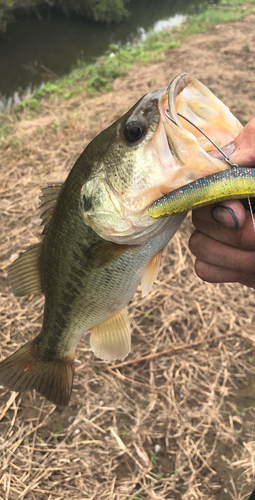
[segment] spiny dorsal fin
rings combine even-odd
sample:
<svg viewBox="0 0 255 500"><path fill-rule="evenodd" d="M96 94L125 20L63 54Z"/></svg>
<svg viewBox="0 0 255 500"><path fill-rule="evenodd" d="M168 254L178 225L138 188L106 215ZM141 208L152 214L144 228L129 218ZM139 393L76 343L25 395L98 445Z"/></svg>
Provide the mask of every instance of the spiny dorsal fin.
<svg viewBox="0 0 255 500"><path fill-rule="evenodd" d="M46 188L42 188L42 196L40 197L41 203L40 208L39 206L40 217L42 220L42 225L44 226L43 235L47 232L49 222L51 218L53 211L55 205L58 197L63 185L64 184L60 182L55 182L57 183L48 184Z"/></svg>
<svg viewBox="0 0 255 500"><path fill-rule="evenodd" d="M152 286L158 275L160 265L161 261L162 251L161 249L149 262L146 267L143 273L143 275L141 281L142 293L142 297L146 296L150 291Z"/></svg>
<svg viewBox="0 0 255 500"><path fill-rule="evenodd" d="M20 257L11 264L8 270L8 276L13 293L17 296L29 295L35 293L43 293L43 286L41 272L41 255L43 242L41 242L34 246L21 255ZM48 184L47 187L41 189L43 193L40 198L42 202L39 208L41 215L42 223L44 226L43 235L47 232L49 221L50 221L55 204L64 183L58 182L59 183Z"/></svg>
<svg viewBox="0 0 255 500"><path fill-rule="evenodd" d="M43 242L38 243L25 252L9 266L8 272L8 276L13 293L17 296L21 296L28 295L36 293L43 293L43 286L41 276L41 255Z"/></svg>
<svg viewBox="0 0 255 500"><path fill-rule="evenodd" d="M117 359L122 359L126 357L130 351L131 345L131 339L130 326L126 307L112 317L99 325L91 329L91 333L90 340L91 348L95 355L100 358L109 361Z"/></svg>
<svg viewBox="0 0 255 500"><path fill-rule="evenodd" d="M0 363L0 384L13 391L24 392L34 389L58 406L67 406L70 399L72 389L74 370L74 361L72 357L68 358L59 358L55 359L47 358L40 352L38 345L38 339L37 337L26 344L13 354Z"/></svg>

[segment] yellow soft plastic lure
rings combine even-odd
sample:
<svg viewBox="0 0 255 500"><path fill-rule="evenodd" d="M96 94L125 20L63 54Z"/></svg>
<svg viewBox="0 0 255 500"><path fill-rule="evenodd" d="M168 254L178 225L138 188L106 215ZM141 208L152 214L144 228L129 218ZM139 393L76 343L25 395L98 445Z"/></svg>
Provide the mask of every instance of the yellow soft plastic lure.
<svg viewBox="0 0 255 500"><path fill-rule="evenodd" d="M149 215L155 219L167 217L184 212L210 204L219 202L225 200L246 198L250 196L255 196L255 168L244 168L234 167L234 168L219 172L210 175L194 181L165 195L152 203L148 210Z"/></svg>

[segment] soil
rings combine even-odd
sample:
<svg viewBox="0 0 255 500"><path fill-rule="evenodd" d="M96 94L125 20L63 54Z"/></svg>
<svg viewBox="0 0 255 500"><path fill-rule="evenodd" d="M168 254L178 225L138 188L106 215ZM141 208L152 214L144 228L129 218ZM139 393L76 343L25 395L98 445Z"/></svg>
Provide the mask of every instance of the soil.
<svg viewBox="0 0 255 500"><path fill-rule="evenodd" d="M122 500L127 499L246 500L254 487L254 398L255 376L254 343L255 292L238 284L210 285L195 277L193 259L188 248L188 238L192 230L191 222L188 218L167 248L159 277L148 297L142 299L139 289L129 307L132 329L132 350L126 362L109 364L94 358L85 336L78 346L73 396L67 409L59 409L34 392L20 395L1 389L0 424L0 443L2 467L0 482L1 499L25 499ZM184 41L181 48L167 51L160 60L134 67L127 75L115 81L113 90L107 94L88 98L77 96L68 102L52 99L45 101L39 117L27 113L9 119L11 134L1 152L1 267L0 283L1 347L2 360L40 331L43 309L43 296L32 296L19 299L13 296L8 286L6 268L20 253L37 242L41 231L37 208L39 204L40 188L48 182L64 180L75 160L93 137L125 112L148 90L166 85L181 72L191 73L214 92L244 125L255 115L255 16L239 21L215 26L206 33L192 36Z"/></svg>

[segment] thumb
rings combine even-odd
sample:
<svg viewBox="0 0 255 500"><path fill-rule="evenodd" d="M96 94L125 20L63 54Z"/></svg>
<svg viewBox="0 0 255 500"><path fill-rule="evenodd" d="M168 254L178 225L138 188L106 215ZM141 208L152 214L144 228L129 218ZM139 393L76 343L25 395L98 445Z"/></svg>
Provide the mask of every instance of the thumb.
<svg viewBox="0 0 255 500"><path fill-rule="evenodd" d="M254 119L250 120L233 142L235 148L234 152L230 155L229 159L231 163L235 163L239 166L243 166L250 167L255 166L255 117Z"/></svg>
<svg viewBox="0 0 255 500"><path fill-rule="evenodd" d="M218 222L227 227L237 229L242 227L245 221L245 210L242 204L239 200L232 200L223 202L219 205L213 206L211 213L214 220Z"/></svg>

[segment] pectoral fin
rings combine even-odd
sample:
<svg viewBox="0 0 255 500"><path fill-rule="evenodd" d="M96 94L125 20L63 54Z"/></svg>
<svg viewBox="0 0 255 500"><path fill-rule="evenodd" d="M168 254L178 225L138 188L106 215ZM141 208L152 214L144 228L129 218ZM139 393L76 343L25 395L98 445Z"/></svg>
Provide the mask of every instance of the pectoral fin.
<svg viewBox="0 0 255 500"><path fill-rule="evenodd" d="M35 293L43 293L43 287L41 275L41 256L42 248L43 242L37 244L25 252L16 260L11 264L8 270L8 276L13 293L17 296L21 296L28 295Z"/></svg>
<svg viewBox="0 0 255 500"><path fill-rule="evenodd" d="M91 335L90 340L91 348L95 355L100 358L108 361L125 358L128 354L131 347L131 339L130 326L126 307L112 317L91 330Z"/></svg>
<svg viewBox="0 0 255 500"><path fill-rule="evenodd" d="M161 261L162 251L161 249L149 262L146 267L143 273L143 275L141 281L142 293L142 297L146 296L150 291L152 286L158 275L160 265Z"/></svg>
<svg viewBox="0 0 255 500"><path fill-rule="evenodd" d="M95 245L88 250L87 251L84 256L85 262L87 267L99 268L103 268L108 266L118 258L131 247L128 245L121 245L108 241L104 241Z"/></svg>

